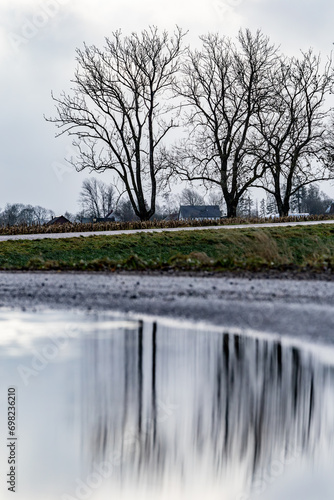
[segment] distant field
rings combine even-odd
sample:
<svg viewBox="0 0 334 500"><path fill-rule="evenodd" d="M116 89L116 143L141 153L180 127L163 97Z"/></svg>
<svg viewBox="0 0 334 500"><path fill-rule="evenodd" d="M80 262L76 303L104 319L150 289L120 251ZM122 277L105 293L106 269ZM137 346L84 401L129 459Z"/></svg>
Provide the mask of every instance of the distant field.
<svg viewBox="0 0 334 500"><path fill-rule="evenodd" d="M142 233L107 236L91 236L83 238L5 241L0 243L0 270L72 270L95 271L140 270L226 271L243 270L255 271L268 269L285 270L289 269L322 271L334 269L334 224L309 226L261 228L195 231L185 231L154 233Z"/></svg>

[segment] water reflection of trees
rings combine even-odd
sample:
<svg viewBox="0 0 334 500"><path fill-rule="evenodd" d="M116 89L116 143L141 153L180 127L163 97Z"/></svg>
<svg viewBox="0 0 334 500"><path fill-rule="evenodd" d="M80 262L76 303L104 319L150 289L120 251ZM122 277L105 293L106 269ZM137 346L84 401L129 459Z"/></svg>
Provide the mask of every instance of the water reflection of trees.
<svg viewBox="0 0 334 500"><path fill-rule="evenodd" d="M314 356L295 347L282 346L280 342L271 342L228 334L193 332L139 323L138 330L113 332L110 336L97 340L93 338L85 340L82 370L83 407L81 428L82 432L82 453L87 465L111 459L115 466L113 477L121 480L156 481L173 476L184 480L191 479L197 471L206 471L217 478L236 468L243 469L245 477L253 476L275 458L296 450L303 455L313 455L324 442L333 442L333 423L328 418L325 405L333 401L333 369L320 363Z"/></svg>

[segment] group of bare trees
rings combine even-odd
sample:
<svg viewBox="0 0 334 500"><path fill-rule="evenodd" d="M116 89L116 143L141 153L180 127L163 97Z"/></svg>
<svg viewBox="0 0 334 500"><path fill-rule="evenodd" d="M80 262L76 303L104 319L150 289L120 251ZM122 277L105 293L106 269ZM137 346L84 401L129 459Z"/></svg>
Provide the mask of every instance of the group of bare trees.
<svg viewBox="0 0 334 500"><path fill-rule="evenodd" d="M116 202L116 194L114 186L111 184L107 184L102 181L95 178L85 179L83 182L79 200L86 216L100 218L107 217L114 210Z"/></svg>
<svg viewBox="0 0 334 500"><path fill-rule="evenodd" d="M30 225L37 224L35 225L43 224L51 220L54 215L53 211L40 206L25 205L20 203L9 204L9 202L2 211L0 209L0 225L10 226L18 224L23 224Z"/></svg>
<svg viewBox="0 0 334 500"><path fill-rule="evenodd" d="M57 125L60 135L67 133L72 136L79 155L69 160L77 170L88 169L98 172L113 170L126 193L136 216L145 221L155 214L158 195L166 185L183 180L204 185L209 192L219 190L225 201L229 218L236 215L238 206L250 187L260 187L274 196L280 216L288 213L292 198L302 187L314 182L334 178L334 140L332 130L333 112L328 102L334 76L331 58L324 64L312 50L301 52L298 57L287 57L261 32L240 31L235 41L217 34L201 36L202 47L196 50L184 46L185 33L179 28L171 35L153 28L124 37L117 30L102 49L92 46L77 50L77 66L72 93L53 97L56 104L56 117L47 119ZM178 127L178 136L172 131Z"/></svg>
<svg viewBox="0 0 334 500"><path fill-rule="evenodd" d="M79 197L79 202L81 209L76 215L68 214L68 218L72 221L77 221L81 222L88 218L94 219L97 218L107 218L125 221L138 219L128 198L122 196L123 193L118 193L112 183L108 184L91 176L83 181ZM187 205L205 205L204 197L195 189L191 187L185 187L179 195L174 195L170 196L166 191L161 204L156 203L156 208L155 217L159 219L178 212L180 204Z"/></svg>
<svg viewBox="0 0 334 500"><path fill-rule="evenodd" d="M95 219L96 218L106 218L110 217L110 220L118 220L126 221L138 218L133 209L130 200L127 198L122 197L123 192L119 193L112 183L107 184L101 180L97 180L94 176L93 178L88 178L83 181L78 201L81 207L81 211L75 215L69 214L69 220L80 222L87 218Z"/></svg>
<svg viewBox="0 0 334 500"><path fill-rule="evenodd" d="M74 144L78 148L79 156L71 161L77 170L88 168L100 172L110 169L116 173L126 190L135 214L142 220L147 220L155 214L158 177L163 165L159 160L161 147L165 136L174 126L174 105L168 99L173 97L177 74L179 70L179 58L183 51L181 46L184 35L180 29L170 38L166 31L160 35L155 27L138 34L134 34L130 37L122 37L119 31L114 34L112 39L106 39L106 47L102 50L94 46L85 46L83 50L77 50L78 67L75 74L73 94L54 98L57 104L57 117L53 120L62 130L60 134L65 132L76 137Z"/></svg>
<svg viewBox="0 0 334 500"><path fill-rule="evenodd" d="M330 138L332 124L330 120L332 110L325 106L325 100L330 94L333 83L333 72L330 60L322 71L320 57L316 55L310 50L299 58L280 58L275 66L272 76L272 84L275 91L268 101L268 108L264 107L258 114L259 119L256 125L259 134L255 155L264 167L265 174L261 181L261 186L275 197L279 213L286 215L289 209L292 197L304 187L316 181L333 179L333 144Z"/></svg>

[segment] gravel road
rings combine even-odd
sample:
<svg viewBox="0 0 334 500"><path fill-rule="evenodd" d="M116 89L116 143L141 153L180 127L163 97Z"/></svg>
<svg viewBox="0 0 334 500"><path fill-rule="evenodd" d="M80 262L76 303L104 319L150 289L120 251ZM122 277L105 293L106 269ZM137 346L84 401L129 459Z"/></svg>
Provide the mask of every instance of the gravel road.
<svg viewBox="0 0 334 500"><path fill-rule="evenodd" d="M167 316L171 318L210 322L218 325L252 329L311 340L317 342L334 344L334 282L329 281L281 279L277 280L258 278L170 276L166 275L144 275L132 274L32 272L0 272L0 311L5 308L34 310L39 308L64 309L77 309L95 311L118 311Z"/></svg>
<svg viewBox="0 0 334 500"><path fill-rule="evenodd" d="M217 229L222 230L229 229L252 228L275 227L298 226L328 224L334 224L334 220L326 220L322 221L306 221L296 222L274 223L251 224L239 225L210 226L198 227L173 228L153 229L122 230L108 231L75 232L69 233L26 234L24 235L0 235L0 241L17 240L56 239L62 238L83 237L105 235L109 235L132 234L140 232L164 232L185 231L204 230Z"/></svg>

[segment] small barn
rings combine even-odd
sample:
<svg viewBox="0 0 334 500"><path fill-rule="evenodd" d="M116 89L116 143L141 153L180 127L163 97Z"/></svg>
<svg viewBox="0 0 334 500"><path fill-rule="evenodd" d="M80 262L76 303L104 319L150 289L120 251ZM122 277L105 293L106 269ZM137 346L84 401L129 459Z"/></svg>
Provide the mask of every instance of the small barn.
<svg viewBox="0 0 334 500"><path fill-rule="evenodd" d="M56 216L58 217L54 217L46 224L49 225L56 225L71 224L71 221L66 218L67 217L61 216Z"/></svg>
<svg viewBox="0 0 334 500"><path fill-rule="evenodd" d="M179 220L186 220L188 219L201 220L205 219L218 220L220 219L221 215L220 209L218 205L181 205L179 212Z"/></svg>

